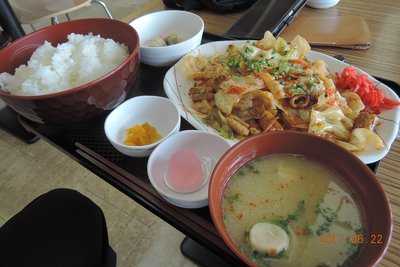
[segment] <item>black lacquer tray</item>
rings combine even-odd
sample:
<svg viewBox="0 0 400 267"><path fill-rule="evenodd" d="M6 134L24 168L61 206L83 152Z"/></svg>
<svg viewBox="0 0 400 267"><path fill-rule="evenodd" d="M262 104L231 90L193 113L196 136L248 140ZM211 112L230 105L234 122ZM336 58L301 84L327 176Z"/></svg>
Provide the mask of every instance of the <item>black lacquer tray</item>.
<svg viewBox="0 0 400 267"><path fill-rule="evenodd" d="M103 128L104 121L107 114L88 122L60 127L56 126L39 125L20 117L18 119L27 130L41 137L67 154L84 166L158 216L182 232L187 236L181 247L183 253L195 260L199 264L205 266L242 266L243 264L225 245L213 226L208 209L204 208L192 210L178 208L167 203L153 188L148 180L146 168L148 158L133 158L125 156L114 149L105 136ZM142 65L138 76L138 80L129 97L140 95L156 95L165 96L163 88L163 79L168 68L158 68ZM400 86L393 81L377 78L395 91L400 95ZM219 36L205 34L203 42L222 40ZM194 129L191 125L182 119L181 130ZM380 162L376 162L368 166L374 171Z"/></svg>

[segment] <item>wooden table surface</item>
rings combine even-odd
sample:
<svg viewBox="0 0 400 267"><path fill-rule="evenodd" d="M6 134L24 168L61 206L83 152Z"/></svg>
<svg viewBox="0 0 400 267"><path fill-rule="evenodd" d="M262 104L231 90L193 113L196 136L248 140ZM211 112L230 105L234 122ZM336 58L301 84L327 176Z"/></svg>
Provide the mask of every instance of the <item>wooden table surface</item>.
<svg viewBox="0 0 400 267"><path fill-rule="evenodd" d="M366 21L369 26L371 33L371 47L367 50L357 50L326 48L318 48L314 49L332 55L340 54L346 57L347 62L365 70L372 75L381 77L392 80L400 84L400 0L341 0L337 6L326 10L318 10L305 7L298 16L318 16L355 15L362 16ZM393 145L391 151L381 162L377 175L391 203L394 228L391 243L386 255L379 266L386 267L400 266L400 139L397 139ZM230 27L243 13L221 15L201 10L198 14L204 19L206 26L206 31L215 34L223 35ZM123 20L127 22L142 14L157 10L164 9L161 1L150 1Z"/></svg>

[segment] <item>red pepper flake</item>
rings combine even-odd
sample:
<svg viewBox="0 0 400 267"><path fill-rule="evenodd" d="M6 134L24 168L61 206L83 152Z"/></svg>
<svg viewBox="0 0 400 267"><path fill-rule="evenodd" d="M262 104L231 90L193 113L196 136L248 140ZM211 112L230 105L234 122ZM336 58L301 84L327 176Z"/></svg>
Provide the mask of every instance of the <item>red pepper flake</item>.
<svg viewBox="0 0 400 267"><path fill-rule="evenodd" d="M367 75L363 74L358 74L354 67L347 67L340 73L336 73L335 83L338 88L342 90L349 90L354 92L358 94L363 102L369 110L377 114L378 114L384 109L391 109L396 107L400 105L400 101L396 101L385 97L382 91L370 80L369 80Z"/></svg>
<svg viewBox="0 0 400 267"><path fill-rule="evenodd" d="M248 204L253 207L256 207L257 205L255 203L251 202Z"/></svg>
<svg viewBox="0 0 400 267"><path fill-rule="evenodd" d="M327 95L330 96L334 95L335 91L335 89L333 88L327 88L326 91Z"/></svg>
<svg viewBox="0 0 400 267"><path fill-rule="evenodd" d="M267 256L275 257L273 256L277 256L277 250L273 249L269 250L267 254L269 255Z"/></svg>
<svg viewBox="0 0 400 267"><path fill-rule="evenodd" d="M294 231L296 235L300 236L304 236L309 234L309 233L308 229L301 227L297 226Z"/></svg>
<svg viewBox="0 0 400 267"><path fill-rule="evenodd" d="M284 184L280 184L279 187L282 189L288 188L289 186L289 184L287 183L282 183Z"/></svg>
<svg viewBox="0 0 400 267"><path fill-rule="evenodd" d="M237 219L240 220L243 218L243 213L241 213L237 215Z"/></svg>
<svg viewBox="0 0 400 267"><path fill-rule="evenodd" d="M244 88L236 86L231 86L227 91L227 93L232 94L242 94L245 90Z"/></svg>
<svg viewBox="0 0 400 267"><path fill-rule="evenodd" d="M302 59L292 59L294 60L289 60L290 63L300 65L306 68L307 66L308 68L309 63Z"/></svg>

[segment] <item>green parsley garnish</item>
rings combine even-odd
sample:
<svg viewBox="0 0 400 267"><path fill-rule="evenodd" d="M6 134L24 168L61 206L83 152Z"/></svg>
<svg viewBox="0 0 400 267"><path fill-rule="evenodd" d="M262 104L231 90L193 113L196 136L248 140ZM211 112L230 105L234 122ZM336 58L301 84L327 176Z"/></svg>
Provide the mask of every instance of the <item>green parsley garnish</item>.
<svg viewBox="0 0 400 267"><path fill-rule="evenodd" d="M246 167L249 171L255 174L259 174L260 172L254 165L250 164L249 163Z"/></svg>
<svg viewBox="0 0 400 267"><path fill-rule="evenodd" d="M289 88L290 93L294 96L295 95L301 95L306 93L304 86L300 84L295 84Z"/></svg>
<svg viewBox="0 0 400 267"><path fill-rule="evenodd" d="M281 227L287 232L289 232L288 230L288 226L291 221L297 221L301 214L304 213L305 209L305 201L303 200L299 201L299 202L295 211L287 216L285 219L282 219L274 220L273 223Z"/></svg>
<svg viewBox="0 0 400 267"><path fill-rule="evenodd" d="M240 67L240 59L237 57L232 57L228 59L227 64L230 68L234 68L235 69Z"/></svg>
<svg viewBox="0 0 400 267"><path fill-rule="evenodd" d="M296 209L293 213L288 215L288 219L291 221L295 221L298 220L299 216L305 211L305 202L304 200L300 200L298 204Z"/></svg>
<svg viewBox="0 0 400 267"><path fill-rule="evenodd" d="M233 194L228 196L226 196L226 200L231 204L234 203L234 202L239 200L240 196L240 194L238 193Z"/></svg>
<svg viewBox="0 0 400 267"><path fill-rule="evenodd" d="M240 53L241 54L235 54L227 58L226 65L232 69L236 69L240 68L242 63L244 63L248 70L251 71L259 72L263 70L264 68L272 66L270 62L266 58L262 57L256 58L250 58L250 57L254 51L253 47L246 46Z"/></svg>
<svg viewBox="0 0 400 267"><path fill-rule="evenodd" d="M254 52L254 48L247 46L246 46L244 50L245 57L246 55L247 57L249 53L250 54Z"/></svg>
<svg viewBox="0 0 400 267"><path fill-rule="evenodd" d="M318 236L322 235L324 233L329 232L329 230L331 226L337 218L337 212L333 211L331 208L327 207L323 208L324 207L321 207L320 203L318 203L316 208L316 212L318 215L318 213L322 215L322 216L325 220L318 228L315 232Z"/></svg>
<svg viewBox="0 0 400 267"><path fill-rule="evenodd" d="M263 70L264 68L272 66L271 65L267 59L262 59L258 60L248 60L246 61L246 65L247 65L249 70L259 72Z"/></svg>
<svg viewBox="0 0 400 267"><path fill-rule="evenodd" d="M359 251L359 247L358 245L353 243L349 240L347 240L346 243L346 255L350 256L354 254Z"/></svg>

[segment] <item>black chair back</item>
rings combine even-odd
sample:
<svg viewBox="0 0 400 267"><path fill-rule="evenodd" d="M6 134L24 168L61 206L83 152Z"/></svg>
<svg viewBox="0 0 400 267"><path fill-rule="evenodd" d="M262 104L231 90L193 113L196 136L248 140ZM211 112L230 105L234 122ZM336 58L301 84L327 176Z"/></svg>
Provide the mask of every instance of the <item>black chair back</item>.
<svg viewBox="0 0 400 267"><path fill-rule="evenodd" d="M25 35L25 33L20 23L15 14L8 1L9 0L0 0L0 25L4 32L14 40L19 38Z"/></svg>

